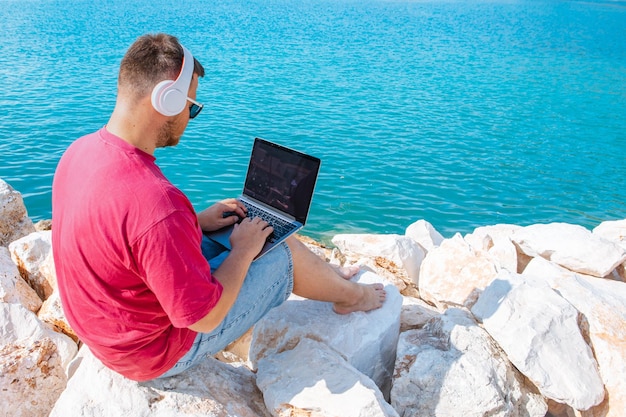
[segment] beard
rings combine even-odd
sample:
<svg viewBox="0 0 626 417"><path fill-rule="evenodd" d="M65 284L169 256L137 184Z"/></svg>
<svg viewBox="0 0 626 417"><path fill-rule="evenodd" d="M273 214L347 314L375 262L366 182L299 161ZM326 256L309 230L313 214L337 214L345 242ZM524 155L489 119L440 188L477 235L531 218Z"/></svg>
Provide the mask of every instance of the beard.
<svg viewBox="0 0 626 417"><path fill-rule="evenodd" d="M174 146L178 144L180 139L180 135L175 135L175 125L173 121L169 121L160 129L156 146L158 148L165 147Z"/></svg>

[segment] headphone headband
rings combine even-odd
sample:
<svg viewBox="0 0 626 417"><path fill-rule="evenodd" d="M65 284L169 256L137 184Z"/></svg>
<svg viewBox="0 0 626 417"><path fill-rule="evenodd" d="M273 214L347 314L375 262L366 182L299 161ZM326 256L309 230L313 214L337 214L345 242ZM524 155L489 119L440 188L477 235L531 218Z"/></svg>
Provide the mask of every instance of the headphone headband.
<svg viewBox="0 0 626 417"><path fill-rule="evenodd" d="M181 45L183 49L184 55L181 70L176 80L166 80L162 81L155 86L152 92L151 98L152 104L156 111L166 116L174 116L179 114L185 109L186 105L188 92L193 75L194 65L194 59L190 51Z"/></svg>

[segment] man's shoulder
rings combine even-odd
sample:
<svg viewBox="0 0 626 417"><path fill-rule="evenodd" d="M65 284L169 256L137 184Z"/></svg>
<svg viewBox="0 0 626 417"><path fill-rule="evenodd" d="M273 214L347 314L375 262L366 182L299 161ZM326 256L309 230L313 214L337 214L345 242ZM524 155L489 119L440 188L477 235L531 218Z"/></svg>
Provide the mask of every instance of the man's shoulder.
<svg viewBox="0 0 626 417"><path fill-rule="evenodd" d="M82 152L88 148L94 146L99 131L95 131L85 135L75 140L67 147L62 156L61 161L71 158L74 154Z"/></svg>

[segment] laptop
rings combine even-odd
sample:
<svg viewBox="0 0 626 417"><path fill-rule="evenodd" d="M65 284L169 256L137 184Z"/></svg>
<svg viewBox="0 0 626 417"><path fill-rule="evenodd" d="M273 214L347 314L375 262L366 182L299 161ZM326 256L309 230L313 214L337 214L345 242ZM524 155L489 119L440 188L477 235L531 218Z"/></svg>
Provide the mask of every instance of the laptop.
<svg viewBox="0 0 626 417"><path fill-rule="evenodd" d="M248 217L261 217L273 227L274 231L256 258L257 259L281 243L289 236L301 229L306 223L321 163L320 159L260 138L255 138L240 200L248 208ZM207 237L231 250L229 238L234 226L229 226L218 230L204 233Z"/></svg>

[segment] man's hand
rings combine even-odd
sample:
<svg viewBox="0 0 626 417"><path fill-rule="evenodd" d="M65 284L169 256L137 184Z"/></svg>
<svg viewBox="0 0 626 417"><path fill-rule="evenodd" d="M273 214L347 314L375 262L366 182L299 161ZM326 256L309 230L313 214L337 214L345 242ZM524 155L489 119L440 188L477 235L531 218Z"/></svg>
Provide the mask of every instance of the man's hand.
<svg viewBox="0 0 626 417"><path fill-rule="evenodd" d="M230 236L230 242L232 247L231 254L247 258L251 262L262 249L267 239L273 231L273 228L265 221L258 217L252 218L247 217L238 224L235 224L234 230Z"/></svg>
<svg viewBox="0 0 626 417"><path fill-rule="evenodd" d="M198 221L203 231L214 231L226 226L229 226L238 222L247 215L245 206L239 200L232 198L218 202L204 210L198 213Z"/></svg>

